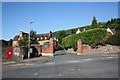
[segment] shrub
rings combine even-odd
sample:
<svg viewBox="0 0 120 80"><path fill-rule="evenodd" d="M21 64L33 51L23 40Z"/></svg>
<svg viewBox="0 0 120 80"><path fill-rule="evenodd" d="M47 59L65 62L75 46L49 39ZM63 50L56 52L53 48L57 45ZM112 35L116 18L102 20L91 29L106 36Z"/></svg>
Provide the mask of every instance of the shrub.
<svg viewBox="0 0 120 80"><path fill-rule="evenodd" d="M109 37L106 42L107 44L116 45L120 45L120 38L119 34L120 36L120 31L116 31L118 32L116 34Z"/></svg>
<svg viewBox="0 0 120 80"><path fill-rule="evenodd" d="M94 28L96 29L91 29L86 31L79 34L78 35L79 39L83 40L82 41L82 43L91 45L91 44L95 45L95 46L99 44L101 40L105 37L107 33L106 29L102 28Z"/></svg>
<svg viewBox="0 0 120 80"><path fill-rule="evenodd" d="M91 45L91 44L95 46L99 44L100 44L101 40L105 37L107 33L106 29L102 28L94 28L96 29L91 29L78 34L74 34L66 37L62 39L62 44L63 48L68 49L66 48L71 48L71 46L74 50L75 52L77 49L77 42L80 38L81 39L83 44L87 44Z"/></svg>
<svg viewBox="0 0 120 80"><path fill-rule="evenodd" d="M70 35L62 39L62 47L66 49L74 47L78 46L77 45L77 35L75 34L71 35Z"/></svg>

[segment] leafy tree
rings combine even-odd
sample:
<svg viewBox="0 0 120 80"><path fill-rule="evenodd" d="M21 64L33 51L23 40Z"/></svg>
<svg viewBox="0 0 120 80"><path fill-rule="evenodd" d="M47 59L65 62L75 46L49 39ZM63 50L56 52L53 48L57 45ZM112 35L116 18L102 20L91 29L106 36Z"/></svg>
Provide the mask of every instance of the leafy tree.
<svg viewBox="0 0 120 80"><path fill-rule="evenodd" d="M27 37L22 40L18 41L19 47L26 46L28 45L28 38Z"/></svg>
<svg viewBox="0 0 120 80"><path fill-rule="evenodd" d="M92 28L97 28L97 21L95 15L93 18L92 24Z"/></svg>
<svg viewBox="0 0 120 80"><path fill-rule="evenodd" d="M60 41L57 41L61 44L63 38L66 37L66 32L63 30L59 32L58 35L58 40Z"/></svg>
<svg viewBox="0 0 120 80"><path fill-rule="evenodd" d="M36 38L36 31L32 30L30 32L30 44L38 44L38 42Z"/></svg>
<svg viewBox="0 0 120 80"><path fill-rule="evenodd" d="M8 42L8 47L12 47L12 40L11 38Z"/></svg>
<svg viewBox="0 0 120 80"><path fill-rule="evenodd" d="M75 34L75 30L73 29L71 29L71 34Z"/></svg>

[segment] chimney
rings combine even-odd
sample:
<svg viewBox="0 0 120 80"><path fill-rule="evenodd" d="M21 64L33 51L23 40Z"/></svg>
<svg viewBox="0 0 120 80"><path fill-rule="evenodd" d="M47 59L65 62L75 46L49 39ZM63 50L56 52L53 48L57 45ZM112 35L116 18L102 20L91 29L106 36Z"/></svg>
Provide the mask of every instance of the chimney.
<svg viewBox="0 0 120 80"><path fill-rule="evenodd" d="M21 29L20 32L19 36L22 37L22 35L23 31Z"/></svg>

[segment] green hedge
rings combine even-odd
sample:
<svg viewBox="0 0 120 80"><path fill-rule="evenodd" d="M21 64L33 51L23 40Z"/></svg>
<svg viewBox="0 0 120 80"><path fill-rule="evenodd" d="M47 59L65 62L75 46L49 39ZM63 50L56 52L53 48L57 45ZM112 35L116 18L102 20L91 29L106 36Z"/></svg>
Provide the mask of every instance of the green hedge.
<svg viewBox="0 0 120 80"><path fill-rule="evenodd" d="M62 39L62 44L63 48L67 49L68 48L73 47L74 50L76 50L77 46L77 42L80 38L81 39L83 44L86 44L91 45L91 44L96 46L96 45L100 44L100 41L105 37L107 33L106 29L102 28L94 28L96 29L92 29L79 33L81 34L74 34L66 37Z"/></svg>
<svg viewBox="0 0 120 80"><path fill-rule="evenodd" d="M116 34L109 37L106 42L107 44L116 45L120 45L120 30L116 32Z"/></svg>
<svg viewBox="0 0 120 80"><path fill-rule="evenodd" d="M75 34L71 35L70 35L62 39L62 44L63 48L67 49L72 47L76 47L77 45L77 35Z"/></svg>

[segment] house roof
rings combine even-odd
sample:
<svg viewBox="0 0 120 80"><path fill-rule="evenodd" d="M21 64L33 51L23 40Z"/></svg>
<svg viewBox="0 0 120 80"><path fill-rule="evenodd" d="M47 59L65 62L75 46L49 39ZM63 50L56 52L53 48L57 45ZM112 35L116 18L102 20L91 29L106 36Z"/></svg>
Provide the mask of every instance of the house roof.
<svg viewBox="0 0 120 80"><path fill-rule="evenodd" d="M43 34L36 34L36 38L39 38L39 42L41 40L49 40L50 38L50 33L45 33ZM23 38L28 37L28 33L22 32L22 34ZM16 35L13 39L13 41L18 41L19 35ZM42 36L43 39L41 39ZM45 39L46 36L47 39Z"/></svg>
<svg viewBox="0 0 120 80"><path fill-rule="evenodd" d="M19 35L16 35L13 39L13 41L18 41ZM22 33L23 37L27 37L28 35L29 34L22 31Z"/></svg>
<svg viewBox="0 0 120 80"><path fill-rule="evenodd" d="M16 35L13 39L13 41L18 41L19 35Z"/></svg>
<svg viewBox="0 0 120 80"><path fill-rule="evenodd" d="M43 34L36 34L37 39L38 38L42 38L41 37L44 39L38 39L40 40L44 40L46 36L48 40L49 38L50 40L50 34L49 33L45 33Z"/></svg>

